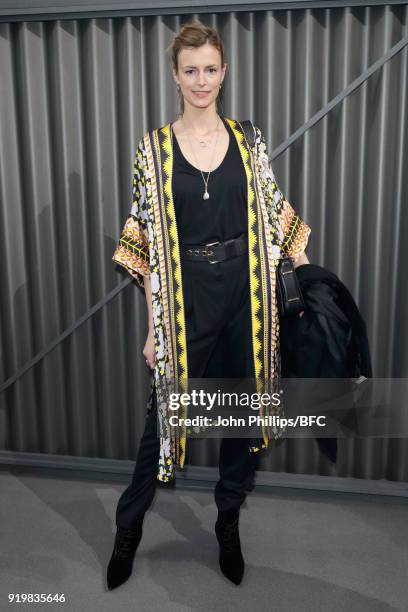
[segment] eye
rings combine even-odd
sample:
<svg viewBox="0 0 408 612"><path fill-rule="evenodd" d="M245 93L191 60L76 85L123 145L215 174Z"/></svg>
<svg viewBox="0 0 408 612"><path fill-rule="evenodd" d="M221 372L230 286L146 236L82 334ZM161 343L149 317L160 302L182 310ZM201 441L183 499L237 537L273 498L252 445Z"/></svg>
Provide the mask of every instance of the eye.
<svg viewBox="0 0 408 612"><path fill-rule="evenodd" d="M194 71L191 69L190 69L186 71L186 74L190 74Z"/></svg>
<svg viewBox="0 0 408 612"><path fill-rule="evenodd" d="M216 72L218 70L215 68L210 68L211 73L212 72Z"/></svg>

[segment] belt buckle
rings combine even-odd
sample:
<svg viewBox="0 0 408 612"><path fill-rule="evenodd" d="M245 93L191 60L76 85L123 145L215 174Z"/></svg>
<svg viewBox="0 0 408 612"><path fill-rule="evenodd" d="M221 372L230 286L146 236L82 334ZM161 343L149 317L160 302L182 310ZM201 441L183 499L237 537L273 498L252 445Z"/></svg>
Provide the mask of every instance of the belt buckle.
<svg viewBox="0 0 408 612"><path fill-rule="evenodd" d="M208 243L205 245L206 249L204 254L206 255L210 264L218 263L218 260L210 260L208 257L209 256L214 254L212 250L209 251L207 247L217 245L218 245L221 243L218 241L215 242L211 243Z"/></svg>

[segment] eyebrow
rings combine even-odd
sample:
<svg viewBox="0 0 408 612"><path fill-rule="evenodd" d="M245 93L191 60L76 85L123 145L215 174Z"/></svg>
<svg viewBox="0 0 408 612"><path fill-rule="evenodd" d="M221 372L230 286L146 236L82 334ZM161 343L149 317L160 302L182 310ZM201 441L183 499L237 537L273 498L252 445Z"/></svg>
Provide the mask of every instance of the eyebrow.
<svg viewBox="0 0 408 612"><path fill-rule="evenodd" d="M184 68L196 68L196 66L184 66ZM217 67L217 65L216 64L212 64L212 65L205 66L208 67Z"/></svg>

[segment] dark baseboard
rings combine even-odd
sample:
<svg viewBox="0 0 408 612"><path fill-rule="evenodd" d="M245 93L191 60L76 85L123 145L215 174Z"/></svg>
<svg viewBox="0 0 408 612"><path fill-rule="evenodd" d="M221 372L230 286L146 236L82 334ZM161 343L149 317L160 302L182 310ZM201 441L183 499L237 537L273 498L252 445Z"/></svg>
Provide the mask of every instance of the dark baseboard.
<svg viewBox="0 0 408 612"><path fill-rule="evenodd" d="M134 461L97 458L4 451L0 451L0 470L16 473L28 473L46 477L67 478L75 480L107 481L111 482L128 483L134 469ZM375 480L329 476L298 474L278 472L257 471L254 492L271 493L282 492L286 495L291 490L296 492L304 491L324 493L346 493L396 497L408 499L408 483L399 481ZM177 471L175 483L161 485L190 488L212 489L219 477L217 468L193 466L187 465L183 470Z"/></svg>

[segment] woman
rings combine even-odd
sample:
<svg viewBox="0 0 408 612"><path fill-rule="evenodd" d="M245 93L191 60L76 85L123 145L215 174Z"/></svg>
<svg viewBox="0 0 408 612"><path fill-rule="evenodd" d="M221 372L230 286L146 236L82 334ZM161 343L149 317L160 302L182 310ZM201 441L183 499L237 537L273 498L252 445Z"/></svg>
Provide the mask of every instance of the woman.
<svg viewBox="0 0 408 612"><path fill-rule="evenodd" d="M139 143L134 169L133 204L112 259L126 268L145 290L149 317L149 330L143 353L147 365L154 370L145 426L132 481L119 500L116 515L117 534L108 570L108 587L114 588L129 578L136 549L141 539L143 518L153 499L157 480L168 482L174 479L174 471L185 466L186 431L169 427L167 397L170 390L185 391L189 377L274 379L279 376L279 331L275 287L275 271L282 253L290 255L297 266L309 262L304 252L310 231L278 189L267 155L265 141L259 129L255 128L255 150L250 150L240 123L218 114L217 102L226 72L223 44L217 31L196 21L183 26L171 45L174 80L180 94L181 114L175 122L147 133ZM253 480L259 450L269 447L270 433L265 429L260 439L222 438L220 452L220 478L214 490L218 514L215 529L220 548L219 561L222 573L237 585L243 580L244 564L238 530L239 511ZM157 416L161 427L159 436L156 428Z"/></svg>

